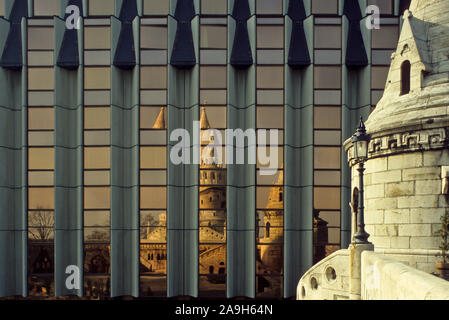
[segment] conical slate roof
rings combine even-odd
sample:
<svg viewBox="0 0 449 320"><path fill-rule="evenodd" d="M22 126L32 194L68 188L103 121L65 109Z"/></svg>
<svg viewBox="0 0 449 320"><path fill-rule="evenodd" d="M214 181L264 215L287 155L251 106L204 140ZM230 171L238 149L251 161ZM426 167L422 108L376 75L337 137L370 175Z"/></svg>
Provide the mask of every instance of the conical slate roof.
<svg viewBox="0 0 449 320"><path fill-rule="evenodd" d="M367 131L374 136L378 136L400 132L443 127L449 124L448 110L449 106L449 0L412 0L409 10L404 11L404 22L401 32L396 52L392 54L392 60L384 94L366 123ZM405 61L409 61L411 66L410 70L410 92L406 94L401 94L402 76L401 67Z"/></svg>

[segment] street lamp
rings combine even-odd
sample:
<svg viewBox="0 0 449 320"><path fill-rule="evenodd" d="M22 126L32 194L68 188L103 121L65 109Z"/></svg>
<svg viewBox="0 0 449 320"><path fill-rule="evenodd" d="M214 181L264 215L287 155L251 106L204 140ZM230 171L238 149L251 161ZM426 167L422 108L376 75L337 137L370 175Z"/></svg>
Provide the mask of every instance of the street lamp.
<svg viewBox="0 0 449 320"><path fill-rule="evenodd" d="M364 163L368 157L368 147L370 136L366 132L365 126L363 122L363 118L361 117L359 126L356 131L351 140L353 144L354 152L354 160L360 165L357 169L359 173L359 196L357 216L357 232L354 236L354 242L357 244L369 244L368 240L369 234L365 231L364 216L364 189L363 174L365 170Z"/></svg>

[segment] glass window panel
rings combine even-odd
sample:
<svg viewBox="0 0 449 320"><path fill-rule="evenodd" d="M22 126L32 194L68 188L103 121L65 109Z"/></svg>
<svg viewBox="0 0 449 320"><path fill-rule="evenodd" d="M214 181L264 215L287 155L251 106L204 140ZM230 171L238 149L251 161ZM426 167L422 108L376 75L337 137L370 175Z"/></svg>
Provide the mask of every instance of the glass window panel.
<svg viewBox="0 0 449 320"><path fill-rule="evenodd" d="M54 133L52 132L29 132L28 135L28 144L31 146L50 146L54 145Z"/></svg>
<svg viewBox="0 0 449 320"><path fill-rule="evenodd" d="M271 187L257 187L256 190L257 208L262 209L275 209L279 210L279 209L283 210L283 198L284 200L283 186L275 186Z"/></svg>
<svg viewBox="0 0 449 320"><path fill-rule="evenodd" d="M338 0L312 0L312 13L317 14L337 14L338 12Z"/></svg>
<svg viewBox="0 0 449 320"><path fill-rule="evenodd" d="M87 65L110 65L110 60L111 62L110 55L110 51L108 50L98 50L94 51L84 51L84 64Z"/></svg>
<svg viewBox="0 0 449 320"><path fill-rule="evenodd" d="M386 84L387 76L388 78L389 67L373 66L371 71L371 83L372 89L384 89Z"/></svg>
<svg viewBox="0 0 449 320"><path fill-rule="evenodd" d="M226 59L226 50L201 50L200 53L200 62L202 65L211 64L226 64L227 60Z"/></svg>
<svg viewBox="0 0 449 320"><path fill-rule="evenodd" d="M282 128L284 127L283 123L284 117L283 107L257 107L257 128Z"/></svg>
<svg viewBox="0 0 449 320"><path fill-rule="evenodd" d="M84 205L86 209L110 209L110 187L84 187Z"/></svg>
<svg viewBox="0 0 449 320"><path fill-rule="evenodd" d="M273 297L282 297L283 278L274 276L261 275L256 277L256 298ZM264 272L266 271L261 271Z"/></svg>
<svg viewBox="0 0 449 320"><path fill-rule="evenodd" d="M341 91L339 90L315 90L314 93L315 104L320 105L340 105L341 103Z"/></svg>
<svg viewBox="0 0 449 320"><path fill-rule="evenodd" d="M110 27L89 26L84 28L84 45L85 49L110 49Z"/></svg>
<svg viewBox="0 0 449 320"><path fill-rule="evenodd" d="M284 51L282 50L257 50L257 63L260 64L271 64L269 65L278 64L283 64L284 62Z"/></svg>
<svg viewBox="0 0 449 320"><path fill-rule="evenodd" d="M284 67L282 66L276 67L278 66L258 66L257 69L257 88L272 89L283 88L284 84Z"/></svg>
<svg viewBox="0 0 449 320"><path fill-rule="evenodd" d="M156 170L158 171L153 170L149 170L149 171L145 170L141 170L140 173L140 184L143 185L165 185L166 183L166 171L164 170Z"/></svg>
<svg viewBox="0 0 449 320"><path fill-rule="evenodd" d="M314 209L340 209L340 188L336 187L315 187L314 190Z"/></svg>
<svg viewBox="0 0 449 320"><path fill-rule="evenodd" d="M166 162L167 148L165 147L141 147L140 158L141 168L162 168L160 169L166 168L167 164Z"/></svg>
<svg viewBox="0 0 449 320"><path fill-rule="evenodd" d="M140 207L143 208L161 209L166 208L166 187L141 187L140 198Z"/></svg>
<svg viewBox="0 0 449 320"><path fill-rule="evenodd" d="M110 143L110 132L108 131L88 131L84 132L84 141L85 145L109 145Z"/></svg>
<svg viewBox="0 0 449 320"><path fill-rule="evenodd" d="M28 27L28 50L36 50L34 49L43 50L54 50L54 29L50 27Z"/></svg>
<svg viewBox="0 0 449 320"><path fill-rule="evenodd" d="M41 129L46 130L50 130L54 129L54 108L28 108L28 126L29 130L37 130Z"/></svg>
<svg viewBox="0 0 449 320"><path fill-rule="evenodd" d="M146 66L141 68L141 88L146 89L163 89L167 88L167 67L163 66L152 67Z"/></svg>
<svg viewBox="0 0 449 320"><path fill-rule="evenodd" d="M328 227L340 227L340 212L336 211L320 211L319 213L319 217L327 222L328 222Z"/></svg>
<svg viewBox="0 0 449 320"><path fill-rule="evenodd" d="M84 184L87 185L109 185L110 183L110 172L108 171L84 171Z"/></svg>
<svg viewBox="0 0 449 320"><path fill-rule="evenodd" d="M161 111L161 107L141 107L140 110L140 127L142 128L149 129L153 128L154 125L157 119L157 118ZM167 112L164 107L165 113L164 111L165 123L167 123Z"/></svg>
<svg viewBox="0 0 449 320"><path fill-rule="evenodd" d="M84 125L86 129L106 129L110 128L110 107L96 107L92 108L86 107L84 110Z"/></svg>
<svg viewBox="0 0 449 320"><path fill-rule="evenodd" d="M282 14L283 4L282 0L257 0L256 5L256 10L257 14Z"/></svg>
<svg viewBox="0 0 449 320"><path fill-rule="evenodd" d="M283 26L257 26L257 48L283 48L284 44L284 34L283 30L284 30Z"/></svg>
<svg viewBox="0 0 449 320"><path fill-rule="evenodd" d="M213 88L215 89L226 88L227 84L226 82L227 68L225 67L210 66L206 67L204 66L200 68L200 88Z"/></svg>
<svg viewBox="0 0 449 320"><path fill-rule="evenodd" d="M315 48L331 49L336 48L341 48L341 26L315 25Z"/></svg>
<svg viewBox="0 0 449 320"><path fill-rule="evenodd" d="M279 274L282 272L283 264L283 245L257 245L257 254L256 259L257 263L256 270L257 274Z"/></svg>
<svg viewBox="0 0 449 320"><path fill-rule="evenodd" d="M202 25L200 28L200 40L201 48L209 48L222 49L226 49L227 45L227 28L223 26Z"/></svg>
<svg viewBox="0 0 449 320"><path fill-rule="evenodd" d="M199 245L199 273L202 274L226 274L226 244L220 244L218 245ZM207 252L213 252L216 254L213 258L208 254L203 254ZM222 271L219 270L222 269Z"/></svg>
<svg viewBox="0 0 449 320"><path fill-rule="evenodd" d="M167 103L167 91L165 90L140 90L141 96L141 104L146 105L163 105Z"/></svg>
<svg viewBox="0 0 449 320"><path fill-rule="evenodd" d="M84 235L84 241L87 242L109 242L110 240L110 229L108 226L107 228L103 227L85 227L83 231Z"/></svg>
<svg viewBox="0 0 449 320"><path fill-rule="evenodd" d="M226 237L225 233L226 219L226 210L220 210L223 208L219 208L215 210L208 210L211 208L204 210L202 207L199 213L199 223L200 227L212 227L216 231L222 233L222 237L219 238L222 239L218 242L222 242ZM219 189L221 190L223 199L225 200L226 194L225 196L226 191L224 186ZM204 238L208 236L203 234ZM203 189L208 190L207 187ZM218 205L214 207L219 207ZM203 201L203 205L205 205L204 203Z"/></svg>
<svg viewBox="0 0 449 320"><path fill-rule="evenodd" d="M340 177L341 177L340 172L341 171L328 171L330 170L322 171L318 170L314 171L314 184L317 185L326 185L339 186L341 182Z"/></svg>
<svg viewBox="0 0 449 320"><path fill-rule="evenodd" d="M165 244L157 244L152 241L154 243L149 243L149 241L145 239L141 239L141 244L140 249L141 259L145 259L146 261L142 263L142 273L147 274L166 274L167 252L167 248ZM153 235L158 233L153 232Z"/></svg>
<svg viewBox="0 0 449 320"><path fill-rule="evenodd" d="M54 149L52 148L29 148L28 150L29 162L29 169L32 170L39 170L54 169Z"/></svg>
<svg viewBox="0 0 449 320"><path fill-rule="evenodd" d="M164 211L156 210L150 211L146 211L142 210L141 212L140 210L140 226L144 227L151 226L165 226L167 225L166 216L166 212ZM164 241L162 242L165 242L165 238Z"/></svg>
<svg viewBox="0 0 449 320"><path fill-rule="evenodd" d="M199 223L202 224L207 225L207 223L212 224L207 226L201 227L199 229L199 239L200 243L225 243L226 241L226 229L224 225L225 224L220 223L220 225L215 225L213 224L218 222L213 220L211 222L210 218L209 221L204 221ZM216 212L210 212L210 214L216 214ZM226 220L225 216L224 218L224 222Z"/></svg>
<svg viewBox="0 0 449 320"><path fill-rule="evenodd" d="M152 275L148 276L140 275L140 295L143 297L167 297L167 278L164 276L156 276Z"/></svg>
<svg viewBox="0 0 449 320"><path fill-rule="evenodd" d="M37 68L28 68L28 90L54 90L54 75L53 68Z"/></svg>
<svg viewBox="0 0 449 320"><path fill-rule="evenodd" d="M262 218L261 224L266 224L257 228L258 232L256 236L256 241L259 243L282 243L284 239L283 232L283 226L279 227L272 226L272 222L275 225L277 217L271 217L267 211L267 216L263 217Z"/></svg>
<svg viewBox="0 0 449 320"><path fill-rule="evenodd" d="M375 65L385 65L389 66L391 63L391 57L394 50L372 50L372 64Z"/></svg>
<svg viewBox="0 0 449 320"><path fill-rule="evenodd" d="M315 57L315 64L333 64L340 65L341 63L341 51L339 50L316 50L314 51Z"/></svg>
<svg viewBox="0 0 449 320"><path fill-rule="evenodd" d="M201 0L201 13L204 14L226 14L227 12L227 1L219 0Z"/></svg>
<svg viewBox="0 0 449 320"><path fill-rule="evenodd" d="M167 15L169 12L169 0L143 0L143 7L144 15Z"/></svg>
<svg viewBox="0 0 449 320"><path fill-rule="evenodd" d="M314 76L314 85L316 89L341 89L341 68L339 67L322 66L318 66L314 68L315 73Z"/></svg>
<svg viewBox="0 0 449 320"><path fill-rule="evenodd" d="M54 209L54 188L41 188L30 187L28 190L29 205L29 209Z"/></svg>
<svg viewBox="0 0 449 320"><path fill-rule="evenodd" d="M314 147L314 161L316 169L340 169L341 152L341 148L333 147Z"/></svg>
<svg viewBox="0 0 449 320"><path fill-rule="evenodd" d="M227 102L227 96L226 98L227 91L225 90L201 90L200 93L200 101L207 101L208 106L209 105L225 105Z"/></svg>
<svg viewBox="0 0 449 320"><path fill-rule="evenodd" d="M0 16L4 16L4 12L5 14L4 9L5 6L4 1L6 0L0 0Z"/></svg>
<svg viewBox="0 0 449 320"><path fill-rule="evenodd" d="M340 145L341 143L341 132L339 131L332 131L316 130L314 133L314 141L315 145Z"/></svg>
<svg viewBox="0 0 449 320"><path fill-rule="evenodd" d="M28 51L28 65L31 66L53 66L53 59L54 53L51 51Z"/></svg>
<svg viewBox="0 0 449 320"><path fill-rule="evenodd" d="M58 0L35 0L34 3L34 15L37 16L52 16L54 15L59 16L60 12L59 5L60 1Z"/></svg>
<svg viewBox="0 0 449 320"><path fill-rule="evenodd" d="M54 212L51 210L39 210L35 211L29 211L28 214L28 226L30 227L37 228L41 227L48 228L53 228L54 226ZM49 239L46 237L38 237L36 238L43 239Z"/></svg>
<svg viewBox="0 0 449 320"><path fill-rule="evenodd" d="M28 174L28 184L31 186L52 186L54 183L54 174L53 172L45 171L40 172L36 171L29 171Z"/></svg>
<svg viewBox="0 0 449 320"><path fill-rule="evenodd" d="M105 15L107 16L114 15L114 0L89 0L89 15Z"/></svg>
<svg viewBox="0 0 449 320"><path fill-rule="evenodd" d="M156 130L146 130L140 132L140 144L143 145L166 145L167 143L167 135L165 129L164 131Z"/></svg>
<svg viewBox="0 0 449 320"><path fill-rule="evenodd" d="M28 256L33 255L32 251L34 251L35 247L32 242L36 242L40 243L45 242L49 244L53 245L54 235L54 227L28 227L28 239L31 240L31 245L29 244ZM53 273L51 262L49 266L51 268L44 271L41 268L40 270L34 265L31 266L30 273ZM32 260L36 260L35 256Z"/></svg>
<svg viewBox="0 0 449 320"><path fill-rule="evenodd" d="M106 169L110 168L110 147L85 147L84 150L84 162L85 168L90 169Z"/></svg>
<svg viewBox="0 0 449 320"><path fill-rule="evenodd" d="M277 170L279 171L275 174L271 174L272 172L268 170L260 169L256 171L257 177L257 184L260 185L283 185L283 171L281 170Z"/></svg>
<svg viewBox="0 0 449 320"><path fill-rule="evenodd" d="M326 107L315 107L314 116L314 127L318 129L341 129L341 109L337 107Z"/></svg>
<svg viewBox="0 0 449 320"><path fill-rule="evenodd" d="M381 49L396 48L399 36L399 27L397 26L382 25L379 29L372 29L372 49Z"/></svg>
<svg viewBox="0 0 449 320"><path fill-rule="evenodd" d="M379 7L381 15L382 14L393 14L393 0L368 0L367 3L367 5L375 5Z"/></svg>
<svg viewBox="0 0 449 320"><path fill-rule="evenodd" d="M54 93L52 92L28 92L28 105L31 106L53 106L54 102Z"/></svg>
<svg viewBox="0 0 449 320"><path fill-rule="evenodd" d="M218 107L213 106L215 107L204 107L207 118L210 125L212 129L226 128L226 122L227 112L226 107ZM225 137L226 136L222 135L222 141L224 141Z"/></svg>
<svg viewBox="0 0 449 320"><path fill-rule="evenodd" d="M106 90L104 91L84 91L84 101L86 105L96 105L100 106L109 105L110 103L110 92Z"/></svg>
<svg viewBox="0 0 449 320"><path fill-rule="evenodd" d="M85 89L110 89L110 67L89 67L84 69L85 75L84 83L85 85Z"/></svg>
<svg viewBox="0 0 449 320"><path fill-rule="evenodd" d="M259 231L258 238L268 237L271 236L267 233L271 233L267 229L267 223L269 223L269 227L283 227L284 223L284 212L282 211L268 210L270 211L264 210L259 210L261 211L257 211L257 218L256 216L257 226Z"/></svg>
<svg viewBox="0 0 449 320"><path fill-rule="evenodd" d="M284 101L283 90L257 90L257 103L260 105L283 105Z"/></svg>
<svg viewBox="0 0 449 320"><path fill-rule="evenodd" d="M167 63L167 50L142 50L140 51L141 57L141 65L166 65Z"/></svg>
<svg viewBox="0 0 449 320"><path fill-rule="evenodd" d="M340 242L340 228L329 228L328 231L328 243L334 243L339 244Z"/></svg>
<svg viewBox="0 0 449 320"><path fill-rule="evenodd" d="M206 276L199 276L199 290L198 294L201 299L201 297L210 298L225 298L226 294L226 274L216 274L216 272L222 272L226 272L226 267L227 266L223 265L216 271L215 266L213 270L209 268L204 271L214 271L214 274L209 274Z"/></svg>
<svg viewBox="0 0 449 320"><path fill-rule="evenodd" d="M108 227L110 224L110 212L108 211L85 211L84 214L84 226L87 227Z"/></svg>
<svg viewBox="0 0 449 320"><path fill-rule="evenodd" d="M382 90L372 90L371 93L371 103L372 105L376 105L382 97L384 91Z"/></svg>
<svg viewBox="0 0 449 320"><path fill-rule="evenodd" d="M141 26L141 48L148 49L167 49L167 27L163 26Z"/></svg>

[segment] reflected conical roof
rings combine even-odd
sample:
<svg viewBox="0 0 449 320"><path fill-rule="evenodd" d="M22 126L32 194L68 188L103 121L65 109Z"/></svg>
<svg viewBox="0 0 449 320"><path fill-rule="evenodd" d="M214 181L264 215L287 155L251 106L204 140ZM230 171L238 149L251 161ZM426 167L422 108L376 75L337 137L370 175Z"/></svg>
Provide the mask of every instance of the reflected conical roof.
<svg viewBox="0 0 449 320"><path fill-rule="evenodd" d="M166 129L165 118L165 108L163 107L161 107L159 114L153 126L153 129Z"/></svg>

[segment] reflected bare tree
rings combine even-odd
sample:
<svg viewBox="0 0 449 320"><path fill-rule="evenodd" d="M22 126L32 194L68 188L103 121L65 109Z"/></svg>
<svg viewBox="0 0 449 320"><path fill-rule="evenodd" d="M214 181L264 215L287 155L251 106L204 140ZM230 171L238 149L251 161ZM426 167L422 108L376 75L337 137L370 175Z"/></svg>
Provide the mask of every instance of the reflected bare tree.
<svg viewBox="0 0 449 320"><path fill-rule="evenodd" d="M49 240L53 234L54 220L54 216L52 211L45 210L41 207L37 207L37 210L30 213L28 218L29 230L30 234L33 239L40 240Z"/></svg>

